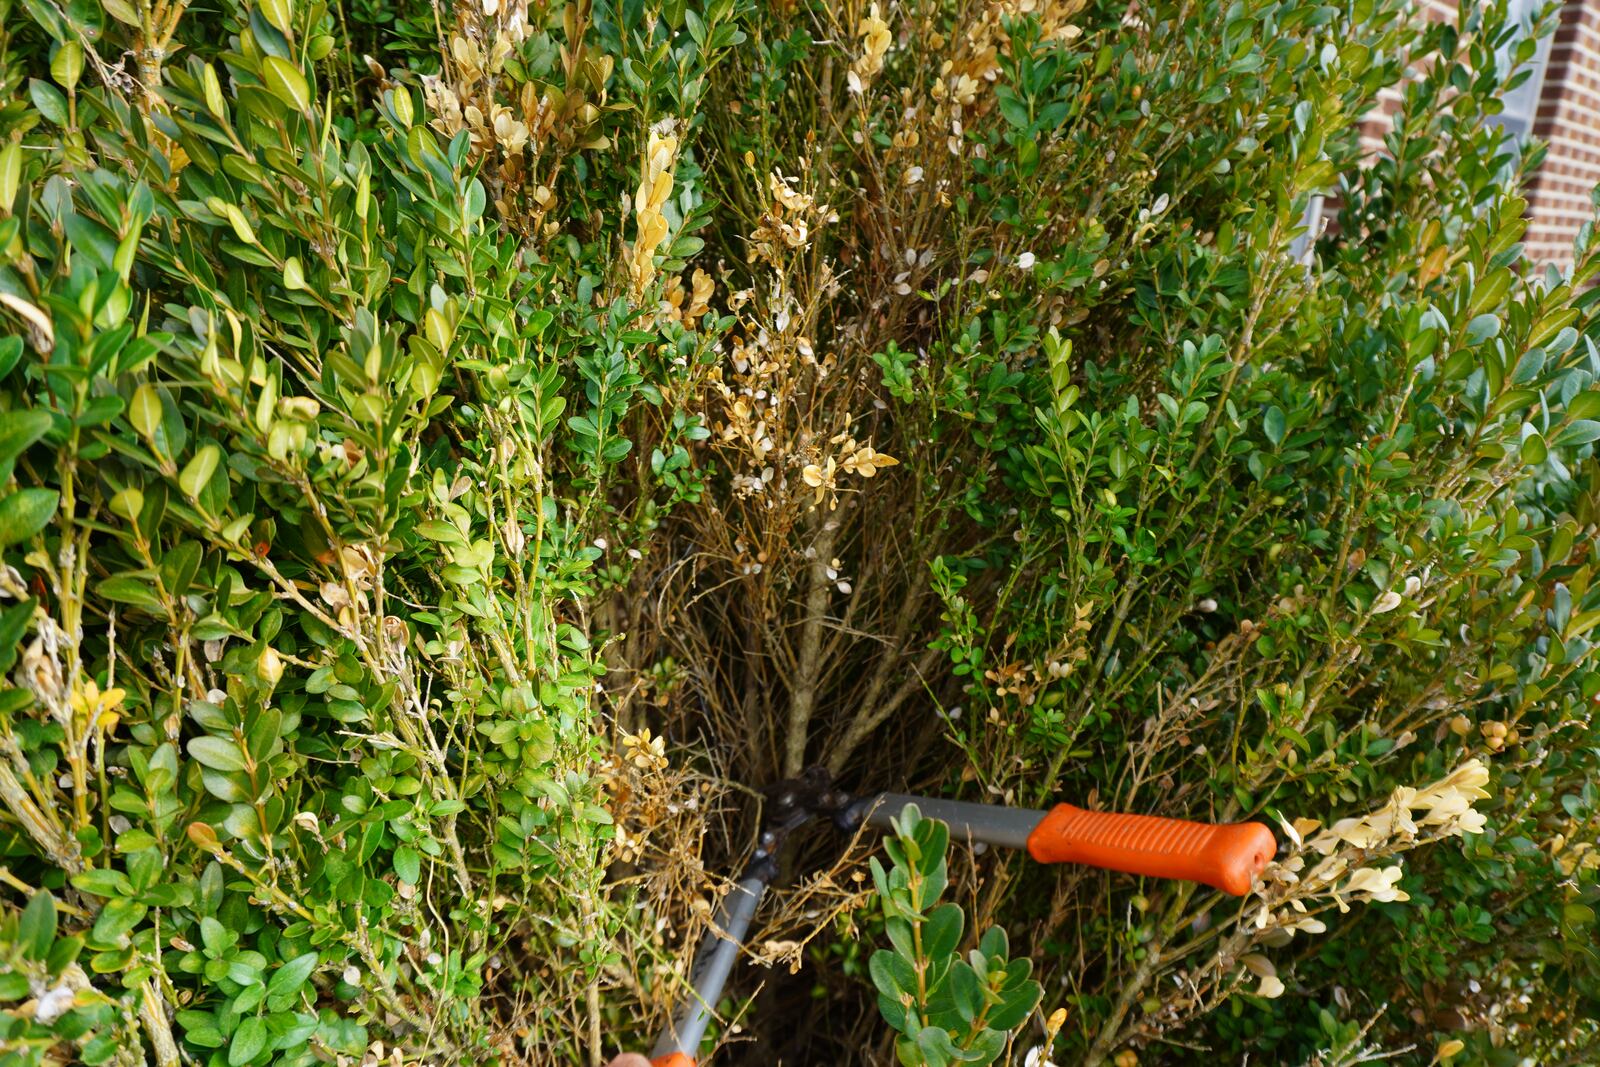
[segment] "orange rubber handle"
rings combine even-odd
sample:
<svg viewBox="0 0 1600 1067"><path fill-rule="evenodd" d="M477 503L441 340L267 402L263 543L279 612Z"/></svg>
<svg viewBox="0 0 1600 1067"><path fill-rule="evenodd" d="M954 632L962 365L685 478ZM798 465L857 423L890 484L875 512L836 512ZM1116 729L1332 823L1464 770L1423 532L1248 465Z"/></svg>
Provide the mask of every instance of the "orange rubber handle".
<svg viewBox="0 0 1600 1067"><path fill-rule="evenodd" d="M696 1067L694 1060L680 1050L652 1060L652 1067Z"/></svg>
<svg viewBox="0 0 1600 1067"><path fill-rule="evenodd" d="M1271 830L1261 823L1212 824L1144 815L1091 812L1063 802L1048 812L1027 838L1028 852L1040 863L1078 863L1140 875L1204 883L1234 895L1244 895L1276 853L1276 842Z"/></svg>

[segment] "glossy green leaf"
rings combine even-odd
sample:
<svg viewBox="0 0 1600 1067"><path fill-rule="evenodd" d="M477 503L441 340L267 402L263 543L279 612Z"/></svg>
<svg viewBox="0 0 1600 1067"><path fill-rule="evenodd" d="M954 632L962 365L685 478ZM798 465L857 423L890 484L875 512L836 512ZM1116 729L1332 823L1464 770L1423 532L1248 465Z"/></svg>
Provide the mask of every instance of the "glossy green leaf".
<svg viewBox="0 0 1600 1067"><path fill-rule="evenodd" d="M59 493L55 490L38 488L16 490L0 500L0 546L8 546L29 540L44 529L55 514L59 501Z"/></svg>
<svg viewBox="0 0 1600 1067"><path fill-rule="evenodd" d="M312 102L309 86L299 67L287 60L274 55L269 55L262 58L262 75L267 88L281 101L296 111L306 113L310 111Z"/></svg>
<svg viewBox="0 0 1600 1067"><path fill-rule="evenodd" d="M235 741L213 736L202 736L190 740L186 746L190 756L206 767L215 770L227 772L244 771L248 765L243 751Z"/></svg>

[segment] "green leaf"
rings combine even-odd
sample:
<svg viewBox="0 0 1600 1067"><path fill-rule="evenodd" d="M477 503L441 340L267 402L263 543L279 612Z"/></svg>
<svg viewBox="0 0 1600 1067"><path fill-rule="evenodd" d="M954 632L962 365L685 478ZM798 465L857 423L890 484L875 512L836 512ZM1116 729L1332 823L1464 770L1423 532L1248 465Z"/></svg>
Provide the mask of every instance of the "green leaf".
<svg viewBox="0 0 1600 1067"><path fill-rule="evenodd" d="M1567 415L1573 419L1593 419L1600 415L1600 390L1589 390L1575 396L1567 405Z"/></svg>
<svg viewBox="0 0 1600 1067"><path fill-rule="evenodd" d="M307 980L318 964L318 955L314 951L299 956L277 968L273 973L267 984L267 996L278 997L296 994L305 984Z"/></svg>
<svg viewBox="0 0 1600 1067"><path fill-rule="evenodd" d="M244 1067L264 1051L267 1044L267 1031L265 1023L260 1017L252 1016L241 1021L230 1042L227 1057L228 1067Z"/></svg>
<svg viewBox="0 0 1600 1067"><path fill-rule="evenodd" d="M59 975L75 962L81 953L85 943L84 937L80 935L57 936L46 960L47 971L53 976Z"/></svg>
<svg viewBox="0 0 1600 1067"><path fill-rule="evenodd" d="M989 928L982 936L979 943L979 951L986 957L992 960L1003 960L1009 955L1009 942L1004 929L997 925Z"/></svg>
<svg viewBox="0 0 1600 1067"><path fill-rule="evenodd" d="M398 877L404 882L411 885L416 885L420 879L421 867L419 852L408 846L401 846L394 852L394 868Z"/></svg>
<svg viewBox="0 0 1600 1067"><path fill-rule="evenodd" d="M207 916L201 920L200 929L202 944L208 955L220 957L234 944L235 940L226 927L214 918Z"/></svg>
<svg viewBox="0 0 1600 1067"><path fill-rule="evenodd" d="M124 410L124 402L120 396L108 395L93 398L86 402L75 420L75 424L81 428L91 428L105 425Z"/></svg>
<svg viewBox="0 0 1600 1067"><path fill-rule="evenodd" d="M938 965L954 954L960 942L964 926L964 919L961 907L954 903L943 903L929 914L923 929L923 950L926 958Z"/></svg>
<svg viewBox="0 0 1600 1067"><path fill-rule="evenodd" d="M1546 360L1544 351L1540 349L1533 349L1523 354L1518 361L1509 380L1513 386L1523 386L1535 381L1544 368Z"/></svg>
<svg viewBox="0 0 1600 1067"><path fill-rule="evenodd" d="M1286 416L1280 408L1275 405L1269 407L1263 416L1263 429L1268 440L1275 446L1281 445L1286 431Z"/></svg>
<svg viewBox="0 0 1600 1067"><path fill-rule="evenodd" d="M1474 346L1499 335L1501 324L1499 318L1493 314L1483 314L1473 318L1466 326L1466 343L1470 346Z"/></svg>
<svg viewBox="0 0 1600 1067"><path fill-rule="evenodd" d="M253 799L251 791L233 772L223 772L204 768L202 772L202 781L208 793L221 800L231 803L247 803Z"/></svg>
<svg viewBox="0 0 1600 1067"><path fill-rule="evenodd" d="M243 771L247 765L244 754L238 744L231 740L212 736L202 736L189 741L187 747L189 754L204 766L216 770L230 772Z"/></svg>
<svg viewBox="0 0 1600 1067"><path fill-rule="evenodd" d="M1041 998L1042 986L1028 979L1010 987L1001 996L1001 1003L992 1009L986 1021L993 1028L1003 1031L1010 1031L1021 1025L1031 1013ZM1012 964L1028 964L1027 960L1017 960Z"/></svg>
<svg viewBox="0 0 1600 1067"><path fill-rule="evenodd" d="M540 309L530 314L520 327L522 335L529 338L536 338L542 335L554 319L553 313L546 309Z"/></svg>
<svg viewBox="0 0 1600 1067"><path fill-rule="evenodd" d="M1600 420L1578 419L1569 423L1558 432L1554 442L1557 447L1571 447L1590 443L1600 438Z"/></svg>
<svg viewBox="0 0 1600 1067"><path fill-rule="evenodd" d="M149 579L130 575L120 575L106 579L95 585L95 591L99 596L112 601L155 609L160 607L160 599Z"/></svg>
<svg viewBox="0 0 1600 1067"><path fill-rule="evenodd" d="M922 1056L926 1067L945 1067L955 1060L955 1049L949 1033L940 1028L930 1026L919 1031L915 1040L916 1049Z"/></svg>
<svg viewBox="0 0 1600 1067"><path fill-rule="evenodd" d="M146 906L133 900L119 898L108 901L99 914L92 932L94 943L103 946L120 946L126 937L145 916L148 910Z"/></svg>
<svg viewBox="0 0 1600 1067"><path fill-rule="evenodd" d="M439 520L427 520L417 524L415 530L421 536L433 541L457 545L465 545L466 541L459 529L451 523Z"/></svg>
<svg viewBox="0 0 1600 1067"><path fill-rule="evenodd" d="M49 952L55 936L57 924L56 904L52 895L47 891L40 891L33 894L20 916L18 930L18 942L26 958L36 961L43 961Z"/></svg>
<svg viewBox="0 0 1600 1067"><path fill-rule="evenodd" d="M260 9L270 25L286 36L292 34L292 0L264 0Z"/></svg>
<svg viewBox="0 0 1600 1067"><path fill-rule="evenodd" d="M0 610L0 675L9 672L16 660L21 649L21 642L28 623L32 618L37 602L35 598L29 598Z"/></svg>
<svg viewBox="0 0 1600 1067"><path fill-rule="evenodd" d="M915 972L910 961L896 953L888 950L878 950L869 958L869 972L878 991L891 999L898 999L903 995L914 995L917 987Z"/></svg>
<svg viewBox="0 0 1600 1067"><path fill-rule="evenodd" d="M110 898L133 895L133 887L126 875L120 871L107 868L95 868L76 875L70 880L77 889L99 896Z"/></svg>
<svg viewBox="0 0 1600 1067"><path fill-rule="evenodd" d="M1479 281L1473 290L1467 310L1467 316L1472 319L1499 305L1509 289L1512 278L1511 270L1503 267Z"/></svg>
<svg viewBox="0 0 1600 1067"><path fill-rule="evenodd" d="M9 412L0 416L0 483L8 480L12 474L15 462L25 450L42 438L49 430L53 421L49 412L38 409Z"/></svg>
<svg viewBox="0 0 1600 1067"><path fill-rule="evenodd" d="M956 961L950 974L949 986L955 1007L963 1021L970 1023L984 1011L986 1000L983 984L976 971L966 961Z"/></svg>
<svg viewBox="0 0 1600 1067"><path fill-rule="evenodd" d="M161 576L168 595L177 600L183 598L188 591L203 557L203 549L197 541L182 541L169 550L161 561Z"/></svg>
<svg viewBox="0 0 1600 1067"><path fill-rule="evenodd" d="M59 502L58 491L39 488L21 489L0 501L0 547L16 544L29 539L43 530L55 513Z"/></svg>
<svg viewBox="0 0 1600 1067"><path fill-rule="evenodd" d="M14 335L0 338L0 379L9 373L19 362L24 349L23 339L19 336Z"/></svg>
<svg viewBox="0 0 1600 1067"><path fill-rule="evenodd" d="M66 98L57 88L39 79L31 79L29 83L29 92L35 106L46 119L58 126L68 126L69 116Z"/></svg>
<svg viewBox="0 0 1600 1067"><path fill-rule="evenodd" d="M161 399L157 387L149 382L140 385L135 391L127 411L129 421L139 433L147 437L152 437L160 426L163 414Z"/></svg>
<svg viewBox="0 0 1600 1067"><path fill-rule="evenodd" d="M1009 125L1025 130L1031 123L1031 116L1025 103L1018 99L1014 91L1003 86L995 91L1002 116Z"/></svg>
<svg viewBox="0 0 1600 1067"><path fill-rule="evenodd" d="M924 819L918 824L916 838L921 850L918 865L919 869L924 876L931 876L944 864L948 846L949 833L948 826L939 819Z"/></svg>
<svg viewBox="0 0 1600 1067"><path fill-rule="evenodd" d="M298 112L306 113L310 111L312 99L308 83L298 66L278 56L266 55L262 63L262 76L264 82L273 95Z"/></svg>
<svg viewBox="0 0 1600 1067"><path fill-rule="evenodd" d="M1022 138L1017 145L1017 161L1018 173L1025 177L1034 174L1038 168L1040 157L1038 142L1031 138Z"/></svg>
<svg viewBox="0 0 1600 1067"><path fill-rule="evenodd" d="M896 952L907 958L912 958L916 955L913 929L911 921L901 915L888 915L885 921L885 931Z"/></svg>
<svg viewBox="0 0 1600 1067"><path fill-rule="evenodd" d="M84 66L84 53L81 45L77 40L69 39L61 44L51 62L50 67L53 78L64 88L70 91L76 88Z"/></svg>
<svg viewBox="0 0 1600 1067"><path fill-rule="evenodd" d="M963 1058L963 1062L979 1064L990 1064L996 1061L1003 1051L1010 1036L1005 1031L994 1029L985 1029L969 1042L967 1053Z"/></svg>
<svg viewBox="0 0 1600 1067"><path fill-rule="evenodd" d="M13 207L21 183L22 165L22 148L20 142L12 141L0 150L0 205L8 209Z"/></svg>
<svg viewBox="0 0 1600 1067"><path fill-rule="evenodd" d="M215 445L206 445L195 454L179 475L179 487L191 498L196 498L210 481L219 463L221 456L220 449Z"/></svg>

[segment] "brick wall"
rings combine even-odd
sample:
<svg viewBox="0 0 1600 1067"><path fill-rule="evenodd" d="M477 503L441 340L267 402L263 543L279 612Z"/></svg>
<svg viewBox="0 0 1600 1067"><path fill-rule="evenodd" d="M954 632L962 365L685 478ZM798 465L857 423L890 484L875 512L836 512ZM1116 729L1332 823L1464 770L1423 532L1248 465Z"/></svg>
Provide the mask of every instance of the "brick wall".
<svg viewBox="0 0 1600 1067"><path fill-rule="evenodd" d="M1534 135L1548 145L1548 156L1534 179L1529 194L1530 227L1524 243L1531 261L1570 266L1572 241L1579 227L1594 216L1589 194L1600 181L1600 0L1566 0L1549 54L1534 125Z"/></svg>
<svg viewBox="0 0 1600 1067"><path fill-rule="evenodd" d="M1360 129L1360 144L1363 152L1369 155L1385 151L1384 139L1389 132L1392 118L1401 108L1403 101L1403 83L1380 89L1373 109L1366 114ZM1454 22L1457 16L1456 0L1415 0L1417 11L1430 22ZM1418 69L1414 66L1405 73L1407 78L1420 77Z"/></svg>
<svg viewBox="0 0 1600 1067"><path fill-rule="evenodd" d="M1532 121L1508 120L1507 131L1520 135L1530 132L1547 145L1547 157L1528 188L1530 225L1525 240L1526 255L1534 264L1570 267L1572 242L1580 226L1594 216L1589 193L1600 183L1600 0L1564 0L1558 27L1545 55L1543 65L1518 94L1515 110L1527 112ZM1391 115L1400 107L1401 91L1395 87L1381 91L1375 107L1362 122L1361 145L1369 153L1382 153ZM1419 13L1434 22L1456 19L1456 0L1416 0ZM1543 0L1522 0L1522 10L1535 11ZM1514 12L1520 5L1512 0Z"/></svg>

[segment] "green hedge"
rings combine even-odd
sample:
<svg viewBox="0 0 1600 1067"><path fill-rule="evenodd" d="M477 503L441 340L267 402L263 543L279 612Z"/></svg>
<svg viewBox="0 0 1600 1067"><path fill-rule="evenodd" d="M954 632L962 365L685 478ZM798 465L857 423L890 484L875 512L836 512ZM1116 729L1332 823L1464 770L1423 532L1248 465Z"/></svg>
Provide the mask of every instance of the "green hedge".
<svg viewBox="0 0 1600 1067"><path fill-rule="evenodd" d="M1394 0L960 3L462 4L0 0L0 479L0 1063L592 1062L647 1042L683 990L684 960L754 823L742 789L822 762L846 782L1043 807L1054 799L1192 818L1272 820L1287 848L1248 899L951 848L935 823L907 821L872 895L853 856L819 878L751 946L804 970L734 978L715 1037L755 1036L718 1054L802 1062L1207 1061L1582 1062L1596 1037L1595 559L1600 402L1595 240L1586 226L1566 273L1528 263L1521 187L1543 150L1505 139L1494 119L1540 34L1493 4L1432 24ZM1383 153L1363 150L1362 122L1395 106ZM1307 203L1326 193L1333 225L1307 234Z"/></svg>

